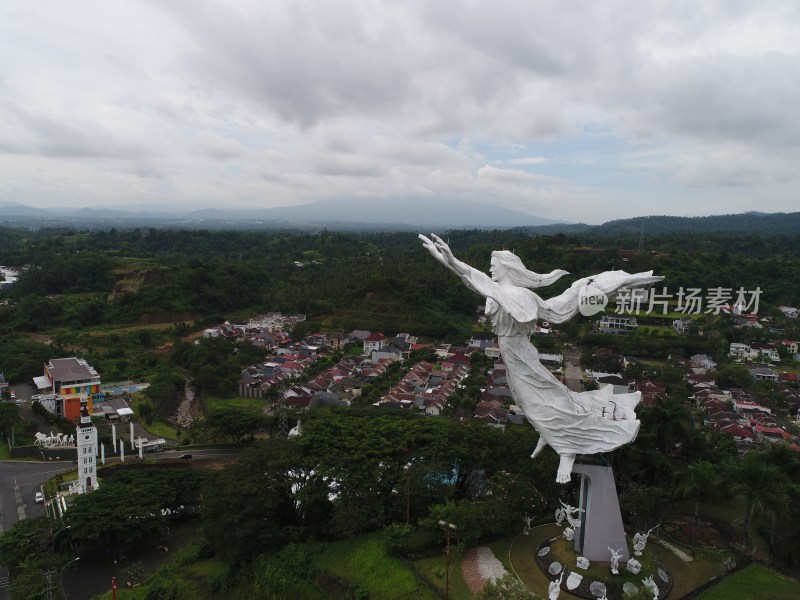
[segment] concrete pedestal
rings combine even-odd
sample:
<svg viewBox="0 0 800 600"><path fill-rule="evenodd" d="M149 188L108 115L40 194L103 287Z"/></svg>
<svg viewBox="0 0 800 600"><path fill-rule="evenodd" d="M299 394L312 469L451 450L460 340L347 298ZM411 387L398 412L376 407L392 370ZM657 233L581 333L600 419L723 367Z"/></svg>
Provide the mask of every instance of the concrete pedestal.
<svg viewBox="0 0 800 600"><path fill-rule="evenodd" d="M630 557L622 521L612 468L608 466L581 464L574 464L572 472L581 475L580 508L585 511L580 513L581 527L576 531L574 548L578 553L592 561L610 562L611 558L609 547L621 551L620 569Z"/></svg>

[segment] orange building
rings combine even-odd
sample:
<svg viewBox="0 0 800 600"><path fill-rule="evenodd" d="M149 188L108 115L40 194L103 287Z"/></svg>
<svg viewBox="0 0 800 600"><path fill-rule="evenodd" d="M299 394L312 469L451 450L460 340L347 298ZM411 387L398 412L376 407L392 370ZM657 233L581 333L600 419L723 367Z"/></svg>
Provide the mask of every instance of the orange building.
<svg viewBox="0 0 800 600"><path fill-rule="evenodd" d="M84 360L73 357L73 358L51 359L49 363L44 363L44 376L33 378L41 394L47 394L55 396L51 411L77 424L81 414L81 399L86 398L88 405L87 407L91 415L93 401L101 398L100 388L101 380L97 371Z"/></svg>

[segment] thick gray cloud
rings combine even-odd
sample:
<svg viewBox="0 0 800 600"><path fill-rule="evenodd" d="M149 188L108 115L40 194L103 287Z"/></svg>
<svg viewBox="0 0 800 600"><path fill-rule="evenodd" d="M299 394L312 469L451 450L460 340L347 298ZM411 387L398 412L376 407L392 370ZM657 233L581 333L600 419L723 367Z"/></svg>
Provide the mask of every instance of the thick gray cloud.
<svg viewBox="0 0 800 600"><path fill-rule="evenodd" d="M798 183L800 79L793 76L800 52L800 5L791 1L589 1L409 2L278 0L135 2L30 2L11 0L0 25L0 198L39 205L183 204L245 206L290 204L345 196L479 199L544 216L595 221L638 214L706 214L748 209L795 210Z"/></svg>

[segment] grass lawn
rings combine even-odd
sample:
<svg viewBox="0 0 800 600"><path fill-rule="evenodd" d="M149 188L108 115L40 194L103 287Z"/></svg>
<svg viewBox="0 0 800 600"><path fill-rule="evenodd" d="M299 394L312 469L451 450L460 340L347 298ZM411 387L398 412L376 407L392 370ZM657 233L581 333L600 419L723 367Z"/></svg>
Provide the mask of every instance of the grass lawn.
<svg viewBox="0 0 800 600"><path fill-rule="evenodd" d="M10 449L6 443L2 443L1 445L0 443L0 460L7 460L11 458L10 451Z"/></svg>
<svg viewBox="0 0 800 600"><path fill-rule="evenodd" d="M147 431L155 436L164 438L167 440L177 440L179 436L176 435L176 428L175 426L159 420L155 420L149 424L143 421L139 421Z"/></svg>
<svg viewBox="0 0 800 600"><path fill-rule="evenodd" d="M670 321L687 317L698 318L702 315L697 315L693 313L688 314L683 312L678 312L672 311L662 315L662 308L659 306L655 306L653 311L649 313L645 313L647 309L643 303L644 310L637 315L637 318L653 318L669 320ZM648 303L647 307L649 307Z"/></svg>
<svg viewBox="0 0 800 600"><path fill-rule="evenodd" d="M507 572L512 572L510 556L511 548L514 542L514 538L510 538L501 540L491 544L489 546L495 556L503 565Z"/></svg>
<svg viewBox="0 0 800 600"><path fill-rule="evenodd" d="M208 395L201 395L200 399L203 403L207 412L212 412L219 409L227 407L232 407L248 409L261 410L267 404L266 400L258 398L252 398L237 396L223 397Z"/></svg>
<svg viewBox="0 0 800 600"><path fill-rule="evenodd" d="M641 335L647 335L656 334L663 337L674 337L678 335L676 331L670 327L666 327L649 325L640 325L636 331Z"/></svg>
<svg viewBox="0 0 800 600"><path fill-rule="evenodd" d="M106 336L112 334L125 334L143 330L165 330L174 326L176 322L170 321L158 323L127 325L109 328L108 326L98 326L94 328L87 328L86 334L90 336Z"/></svg>
<svg viewBox="0 0 800 600"><path fill-rule="evenodd" d="M415 565L427 582L432 586L437 589L443 598L446 586L446 581L444 576L446 565L446 557L443 551L441 555L415 561ZM461 561L462 555L454 552L452 553L450 564L449 597L453 600L471 600L473 597L470 592L468 587L461 574Z"/></svg>
<svg viewBox="0 0 800 600"><path fill-rule="evenodd" d="M368 593L370 598L391 598L419 590L419 594L412 597L430 600L437 600L437 596L418 580L414 572L408 564L394 558L388 554L381 539L381 533L362 536L352 539L326 544L318 561L323 568L338 577L357 584ZM454 569L451 578L451 599L456 600L471 600L470 594L456 596L452 589L456 574ZM466 591L466 585L461 581L462 586ZM453 560L450 567L458 561ZM444 557L440 560L444 565Z"/></svg>
<svg viewBox="0 0 800 600"><path fill-rule="evenodd" d="M535 560L536 550L539 543L552 536L561 533L561 529L553 524L532 528L529 535L521 535L514 539L510 547L510 561L511 567L510 572L514 573L528 588L544 598L547 597L550 580L538 567ZM562 591L560 597L575 598L572 594ZM498 559L503 560L497 553Z"/></svg>
<svg viewBox="0 0 800 600"><path fill-rule="evenodd" d="M141 417L139 411L139 407L141 403L147 401L144 394L138 393L132 396L129 403L131 407L134 411L134 415L139 423L150 433L158 437L162 437L168 440L176 440L179 436L176 435L176 427L161 420L154 419L152 423L148 424Z"/></svg>
<svg viewBox="0 0 800 600"><path fill-rule="evenodd" d="M753 564L727 577L714 587L699 594L695 600L760 600L764 599L777 600L793 600L800 597L800 584L797 580L791 579L760 565Z"/></svg>
<svg viewBox="0 0 800 600"><path fill-rule="evenodd" d="M165 576L173 585L174 595L160 595L155 597L161 598L168 597L177 600L192 600L205 599L217 597L209 589L209 582L215 574L224 570L224 565L217 560L200 561L182 569L166 567ZM148 579L144 584L134 588L128 588L118 580L118 588L116 592L116 600L144 600L155 596L148 596ZM97 600L112 600L113 596L111 590L97 597ZM225 599L230 600L242 598L241 594L235 593ZM246 597L252 597L252 592L248 591ZM211 565L205 568L207 564Z"/></svg>

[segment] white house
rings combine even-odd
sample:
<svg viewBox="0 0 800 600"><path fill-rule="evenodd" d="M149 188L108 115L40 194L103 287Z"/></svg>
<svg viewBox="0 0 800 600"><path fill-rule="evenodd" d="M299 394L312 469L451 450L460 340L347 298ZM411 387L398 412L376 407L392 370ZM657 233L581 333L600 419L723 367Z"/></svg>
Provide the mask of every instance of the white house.
<svg viewBox="0 0 800 600"><path fill-rule="evenodd" d="M752 342L750 345L752 351L757 353L757 356L765 357L774 362L780 362L780 356L776 348L773 344L760 342Z"/></svg>
<svg viewBox="0 0 800 600"><path fill-rule="evenodd" d="M492 345L487 345L484 349L484 353L487 357L492 358L496 358L494 359L500 358L501 354L499 346L495 343L491 344Z"/></svg>
<svg viewBox="0 0 800 600"><path fill-rule="evenodd" d="M798 308L794 307L784 306L780 306L779 309L785 317L792 319L798 319Z"/></svg>
<svg viewBox="0 0 800 600"><path fill-rule="evenodd" d="M765 367L757 367L750 370L751 375L755 380L778 381L779 377L772 369Z"/></svg>
<svg viewBox="0 0 800 600"><path fill-rule="evenodd" d="M386 344L386 336L380 333L372 333L363 340L363 355L370 355L374 352L379 352Z"/></svg>
<svg viewBox="0 0 800 600"><path fill-rule="evenodd" d="M598 323L598 330L600 333L621 334L625 334L635 332L638 327L637 319L631 315L615 314L606 314L602 316Z"/></svg>
<svg viewBox="0 0 800 600"><path fill-rule="evenodd" d="M748 344L743 343L731 342L729 349L729 357L751 360L758 357L758 352L753 350Z"/></svg>
<svg viewBox="0 0 800 600"><path fill-rule="evenodd" d="M699 368L707 370L714 370L717 365L710 357L704 354L698 354L691 356L690 360L692 368Z"/></svg>

